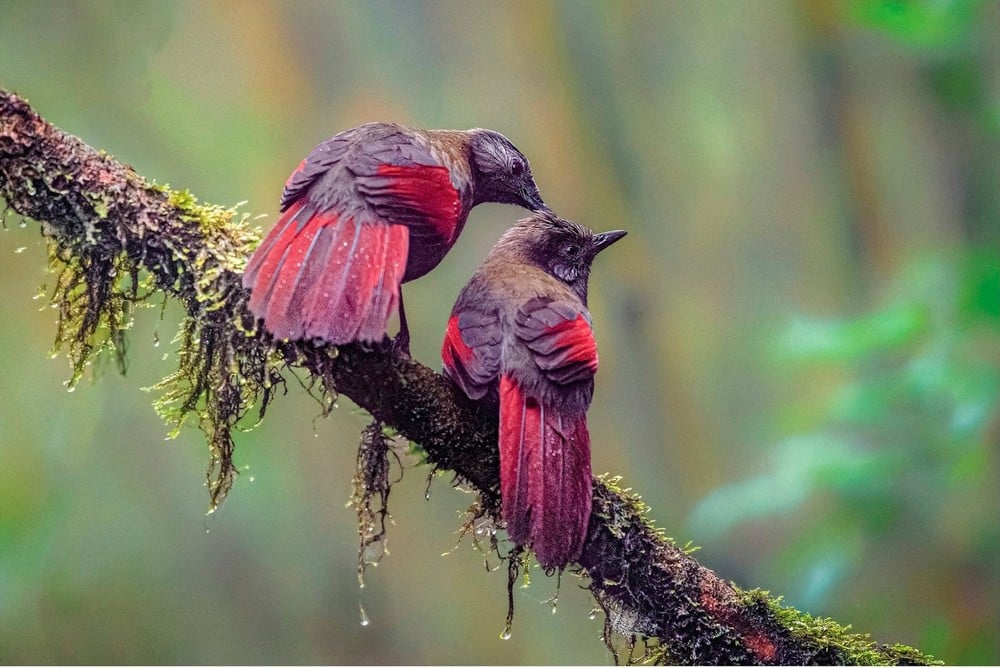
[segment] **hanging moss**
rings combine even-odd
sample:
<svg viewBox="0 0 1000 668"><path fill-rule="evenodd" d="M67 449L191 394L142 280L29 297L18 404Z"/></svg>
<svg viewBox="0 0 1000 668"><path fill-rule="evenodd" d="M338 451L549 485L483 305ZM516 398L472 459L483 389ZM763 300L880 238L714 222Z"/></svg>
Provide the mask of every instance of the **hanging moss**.
<svg viewBox="0 0 1000 668"><path fill-rule="evenodd" d="M130 221L115 220L122 203L108 198L88 202L97 214L84 235L58 234L54 225L42 228L49 238L50 269L58 276L50 299L59 316L54 351L66 351L72 368L70 389L80 380L86 368L106 354L112 354L123 374L126 367L126 332L132 325L135 306L146 305L160 289L180 298L186 311L175 340L179 343L178 370L148 389L157 394L153 407L171 426L170 437L176 437L184 425L193 421L206 435L210 453L207 477L212 511L223 501L235 478L233 430L256 404L262 414L276 387L284 383L280 373L286 362L274 345L260 337L245 307L246 294L239 281L248 253L258 239L244 215L235 209L201 205L190 193L151 184L145 191L163 196L171 215ZM161 230L156 239L147 238Z"/></svg>

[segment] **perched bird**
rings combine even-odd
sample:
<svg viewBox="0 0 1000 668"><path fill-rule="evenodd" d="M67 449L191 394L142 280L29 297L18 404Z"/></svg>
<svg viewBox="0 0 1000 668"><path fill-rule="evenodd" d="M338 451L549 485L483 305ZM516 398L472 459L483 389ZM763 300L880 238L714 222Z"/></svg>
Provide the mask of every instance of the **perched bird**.
<svg viewBox="0 0 1000 668"><path fill-rule="evenodd" d="M471 399L499 404L499 442L502 515L509 536L517 545L530 545L544 569L561 568L578 558L587 532L592 500L589 435L585 415L592 399L598 355L587 305L588 278L594 256L627 234L622 230L596 234L577 224L543 212L518 222L502 236L459 296L449 319L442 350L445 374Z"/></svg>
<svg viewBox="0 0 1000 668"><path fill-rule="evenodd" d="M250 290L249 308L278 339L318 338L333 344L382 341L391 315L399 308L401 329L397 342L407 353L409 340L400 290L401 283L421 277L435 267L455 243L473 206L485 202L511 203L533 210L547 210L532 176L528 160L508 139L493 130L475 129L464 131L420 130L389 123L369 123L340 133L316 146L287 180L281 200L281 217L252 256L243 277L243 285Z"/></svg>

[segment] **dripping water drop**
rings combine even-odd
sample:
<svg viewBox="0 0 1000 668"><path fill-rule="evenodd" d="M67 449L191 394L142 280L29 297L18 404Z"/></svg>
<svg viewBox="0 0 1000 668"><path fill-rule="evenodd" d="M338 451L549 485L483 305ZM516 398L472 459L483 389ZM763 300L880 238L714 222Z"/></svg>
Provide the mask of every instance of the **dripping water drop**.
<svg viewBox="0 0 1000 668"><path fill-rule="evenodd" d="M360 623L362 627L366 627L370 624L370 620L365 609L361 603L359 602L358 606L360 615Z"/></svg>
<svg viewBox="0 0 1000 668"><path fill-rule="evenodd" d="M511 636L511 628L508 624L500 634L499 638L503 640L508 640Z"/></svg>

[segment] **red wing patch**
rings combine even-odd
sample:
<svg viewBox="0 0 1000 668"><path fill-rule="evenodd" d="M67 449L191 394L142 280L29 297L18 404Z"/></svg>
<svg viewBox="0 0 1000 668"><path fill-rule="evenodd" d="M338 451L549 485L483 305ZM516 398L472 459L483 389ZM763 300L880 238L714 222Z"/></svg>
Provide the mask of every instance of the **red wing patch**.
<svg viewBox="0 0 1000 668"><path fill-rule="evenodd" d="M446 241L449 245L453 242L459 231L457 227L461 206L459 195L451 181L449 170L442 166L418 165L403 166L387 164L382 164L377 167L377 174L390 180L389 192L399 201L400 206L414 210L427 221L435 235Z"/></svg>
<svg viewBox="0 0 1000 668"><path fill-rule="evenodd" d="M598 367L598 357L596 343L590 323L580 314L573 320L564 320L545 330L545 335L551 338L553 350L562 350L560 360L567 362L582 362L594 375Z"/></svg>
<svg viewBox="0 0 1000 668"><path fill-rule="evenodd" d="M446 368L454 370L460 362L464 367L470 363L474 354L473 349L468 346L462 338L458 325L459 319L458 315L454 315L449 319L442 348L442 359Z"/></svg>
<svg viewBox="0 0 1000 668"><path fill-rule="evenodd" d="M535 298L526 303L516 314L517 336L531 351L536 364L549 380L563 385L592 379L598 368L598 356L596 344L588 315L580 305L567 301L553 301L542 298Z"/></svg>
<svg viewBox="0 0 1000 668"><path fill-rule="evenodd" d="M445 374L463 390L467 396L474 400L482 399L494 386L499 370L503 335L497 314L495 310L461 309L449 319L442 350L442 356Z"/></svg>

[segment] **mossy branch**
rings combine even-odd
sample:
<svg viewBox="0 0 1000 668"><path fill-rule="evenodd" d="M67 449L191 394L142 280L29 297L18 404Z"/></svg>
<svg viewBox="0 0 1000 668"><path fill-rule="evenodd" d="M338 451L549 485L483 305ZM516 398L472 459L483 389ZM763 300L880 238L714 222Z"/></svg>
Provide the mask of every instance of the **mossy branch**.
<svg viewBox="0 0 1000 668"><path fill-rule="evenodd" d="M58 278L53 298L60 314L56 345L67 349L73 368L69 383L75 383L93 357L110 351L124 368L126 334L134 307L164 295L179 300L185 309L178 371L157 385L157 407L178 429L192 416L207 436L211 454L208 471L212 508L222 500L234 480L232 433L238 421L256 404L261 412L284 382L281 373L288 365L306 370L330 403L338 393L347 396L381 422L421 445L433 467L451 470L481 493L483 512L496 518L498 478L495 418L479 413L445 378L417 362L394 354L388 347L373 350L354 345L333 348L298 342L275 342L258 330L248 311L240 274L258 236L235 210L198 204L191 195L148 183L128 167L45 122L18 96L0 89L0 194L13 211L40 222ZM744 592L704 567L652 525L641 502L612 479L597 478L589 534L578 566L606 617L606 637L619 636L631 652L638 640L644 644L643 660L690 664L929 664L933 659L907 646L882 646L827 619L815 619L785 606L762 591Z"/></svg>

